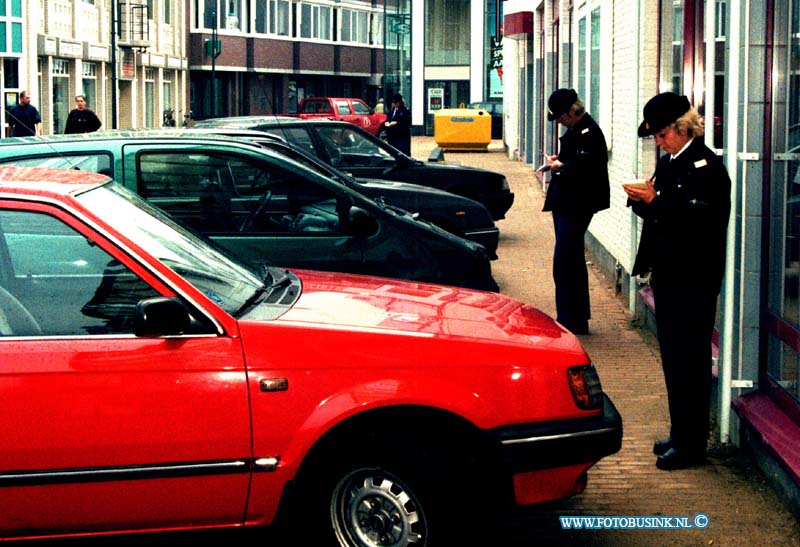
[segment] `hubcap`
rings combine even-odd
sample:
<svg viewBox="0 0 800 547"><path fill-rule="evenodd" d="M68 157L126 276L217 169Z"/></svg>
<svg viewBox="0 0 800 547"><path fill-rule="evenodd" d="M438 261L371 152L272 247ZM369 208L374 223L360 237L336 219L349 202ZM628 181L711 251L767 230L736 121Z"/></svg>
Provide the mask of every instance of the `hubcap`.
<svg viewBox="0 0 800 547"><path fill-rule="evenodd" d="M378 470L362 469L349 474L340 481L334 490L331 502L331 515L337 537L342 545L362 547L388 547L425 546L427 539L427 525L420 506L413 492L398 479Z"/></svg>

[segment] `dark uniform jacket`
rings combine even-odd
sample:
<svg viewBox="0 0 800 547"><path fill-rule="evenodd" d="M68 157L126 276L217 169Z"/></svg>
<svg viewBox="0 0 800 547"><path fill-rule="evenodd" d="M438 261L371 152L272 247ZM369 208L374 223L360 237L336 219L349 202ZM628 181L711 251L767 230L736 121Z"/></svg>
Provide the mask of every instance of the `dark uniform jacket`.
<svg viewBox="0 0 800 547"><path fill-rule="evenodd" d="M587 112L573 127L568 129L560 139L561 144L558 158L564 165L553 173L547 190L543 211L552 211L563 214L592 213L609 208L610 202L610 193L607 166L608 156L605 138L600 128Z"/></svg>
<svg viewBox="0 0 800 547"><path fill-rule="evenodd" d="M704 144L702 138L695 138L679 156L671 161L671 156L666 154L657 161L654 185L657 192L656 198L649 204L639 201L627 201L636 214L644 219L639 247L632 275L642 275L652 270L654 283L676 286L704 286L719 293L724 272L727 227L730 211L730 179L720 158Z"/></svg>
<svg viewBox="0 0 800 547"><path fill-rule="evenodd" d="M386 122L396 121L398 125L386 127L388 143L410 156L411 152L411 124L412 126L411 113L405 105L391 111L387 117Z"/></svg>

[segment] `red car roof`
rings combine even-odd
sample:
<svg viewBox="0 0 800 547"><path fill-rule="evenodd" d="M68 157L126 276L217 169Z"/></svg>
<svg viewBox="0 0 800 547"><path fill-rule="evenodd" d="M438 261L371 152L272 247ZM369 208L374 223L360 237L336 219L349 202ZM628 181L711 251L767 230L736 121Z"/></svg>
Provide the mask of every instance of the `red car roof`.
<svg viewBox="0 0 800 547"><path fill-rule="evenodd" d="M60 169L37 167L13 166L2 166L0 170L0 192L43 195L47 194L64 195L86 190L108 182L109 176L75 169Z"/></svg>

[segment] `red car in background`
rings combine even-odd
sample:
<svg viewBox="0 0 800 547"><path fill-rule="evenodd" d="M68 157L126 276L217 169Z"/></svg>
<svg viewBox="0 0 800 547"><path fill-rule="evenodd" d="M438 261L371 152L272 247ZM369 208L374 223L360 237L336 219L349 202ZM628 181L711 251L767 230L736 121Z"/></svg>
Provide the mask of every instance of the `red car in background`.
<svg viewBox="0 0 800 547"><path fill-rule="evenodd" d="M378 137L386 118L386 114L377 113L362 100L355 98L343 98L313 97L301 99L297 114L289 114L289 116L305 119L324 119L344 121L358 125Z"/></svg>
<svg viewBox="0 0 800 547"><path fill-rule="evenodd" d="M496 293L346 274L264 268L240 263L103 175L74 170L0 167L0 539L13 539L266 525L274 523L281 505L299 544L359 547L451 544L460 534L475 538L496 508L541 502L580 493L586 485L586 471L598 460L620 449L623 424L578 340L549 317L525 304Z"/></svg>

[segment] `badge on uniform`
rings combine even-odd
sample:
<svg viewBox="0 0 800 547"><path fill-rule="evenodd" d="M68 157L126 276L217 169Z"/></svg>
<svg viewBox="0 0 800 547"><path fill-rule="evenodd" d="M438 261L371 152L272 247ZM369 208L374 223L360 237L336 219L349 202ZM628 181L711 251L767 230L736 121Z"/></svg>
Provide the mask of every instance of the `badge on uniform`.
<svg viewBox="0 0 800 547"><path fill-rule="evenodd" d="M707 161L704 159L702 159L695 162L694 161L694 166L695 168L699 168L703 167L707 165Z"/></svg>
<svg viewBox="0 0 800 547"><path fill-rule="evenodd" d="M584 128L581 132L581 134L585 134L589 132L589 128L587 127L588 128Z"/></svg>

